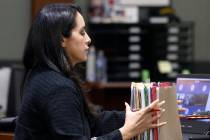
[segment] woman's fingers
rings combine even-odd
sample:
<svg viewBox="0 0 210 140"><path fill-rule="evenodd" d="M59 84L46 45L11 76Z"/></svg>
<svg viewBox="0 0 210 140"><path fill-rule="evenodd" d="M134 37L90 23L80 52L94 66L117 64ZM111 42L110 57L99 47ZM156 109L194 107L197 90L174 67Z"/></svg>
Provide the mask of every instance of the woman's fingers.
<svg viewBox="0 0 210 140"><path fill-rule="evenodd" d="M181 100L177 100L177 104L180 104L184 101Z"/></svg>
<svg viewBox="0 0 210 140"><path fill-rule="evenodd" d="M150 105L145 108L145 112L148 112L160 110L160 108L165 102L165 100L164 100L160 102L159 102L158 98L157 100L153 101Z"/></svg>
<svg viewBox="0 0 210 140"><path fill-rule="evenodd" d="M162 123L152 124L151 127L152 128L160 127L167 124L167 122L160 122Z"/></svg>
<svg viewBox="0 0 210 140"><path fill-rule="evenodd" d="M159 99L156 99L156 100L152 102L149 106L152 108L156 106L157 106L158 102L159 104Z"/></svg>
<svg viewBox="0 0 210 140"><path fill-rule="evenodd" d="M152 117L151 122L153 123L157 121L165 111L165 109L161 109L160 112L152 112L152 116L151 114Z"/></svg>
<svg viewBox="0 0 210 140"><path fill-rule="evenodd" d="M129 111L130 111L130 107L128 103L126 101L125 103L126 108L126 112Z"/></svg>
<svg viewBox="0 0 210 140"><path fill-rule="evenodd" d="M165 100L161 101L158 105L160 108L164 103L165 105Z"/></svg>
<svg viewBox="0 0 210 140"><path fill-rule="evenodd" d="M179 114L180 119L181 118L185 118L185 115Z"/></svg>
<svg viewBox="0 0 210 140"><path fill-rule="evenodd" d="M186 108L182 108L180 105L178 108L178 112L182 112L186 111ZM177 100L177 104L179 105L183 103L183 100ZM180 116L181 118L181 115Z"/></svg>
<svg viewBox="0 0 210 140"><path fill-rule="evenodd" d="M187 110L184 108L178 108L178 109L179 112L183 112Z"/></svg>
<svg viewBox="0 0 210 140"><path fill-rule="evenodd" d="M165 109L160 109L162 110L154 115L153 116L151 121L151 123L152 121L151 128L154 128L162 126L168 123L166 122L157 123L159 122L157 121L165 111Z"/></svg>
<svg viewBox="0 0 210 140"><path fill-rule="evenodd" d="M154 109L156 105L157 107L157 105L159 101L158 99L154 101L153 101L150 105L144 108L145 113L146 112L149 112L153 110L151 109Z"/></svg>

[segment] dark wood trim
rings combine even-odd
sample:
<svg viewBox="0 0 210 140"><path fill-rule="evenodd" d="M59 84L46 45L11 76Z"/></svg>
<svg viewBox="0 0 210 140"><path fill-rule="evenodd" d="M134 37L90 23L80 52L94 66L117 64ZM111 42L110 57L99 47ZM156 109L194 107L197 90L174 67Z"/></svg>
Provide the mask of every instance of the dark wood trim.
<svg viewBox="0 0 210 140"><path fill-rule="evenodd" d="M14 134L12 133L8 133L0 132L0 140L13 140L14 138Z"/></svg>
<svg viewBox="0 0 210 140"><path fill-rule="evenodd" d="M86 85L92 89L100 90L105 89L125 89L130 88L131 84L131 82L110 82L106 83L86 83Z"/></svg>

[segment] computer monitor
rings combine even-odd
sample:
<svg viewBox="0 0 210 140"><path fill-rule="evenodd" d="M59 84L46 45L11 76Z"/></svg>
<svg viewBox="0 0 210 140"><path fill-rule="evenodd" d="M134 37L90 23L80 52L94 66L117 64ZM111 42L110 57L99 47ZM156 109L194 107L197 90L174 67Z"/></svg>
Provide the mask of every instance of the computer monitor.
<svg viewBox="0 0 210 140"><path fill-rule="evenodd" d="M210 131L210 119L202 119L198 117L194 117L193 115L208 114L210 110L210 75L208 74L191 74L187 75L178 75L176 81L176 88L177 98L178 100L182 100L182 104L180 104L180 107L187 109L180 114L186 116L181 119L182 130L184 133L205 134Z"/></svg>
<svg viewBox="0 0 210 140"><path fill-rule="evenodd" d="M184 110L182 114L187 116L189 115L193 115L206 114L204 113L210 111L210 75L194 75L190 74L192 75L181 75L177 77L176 86L177 95L177 99L182 100L182 101L181 107L186 109Z"/></svg>

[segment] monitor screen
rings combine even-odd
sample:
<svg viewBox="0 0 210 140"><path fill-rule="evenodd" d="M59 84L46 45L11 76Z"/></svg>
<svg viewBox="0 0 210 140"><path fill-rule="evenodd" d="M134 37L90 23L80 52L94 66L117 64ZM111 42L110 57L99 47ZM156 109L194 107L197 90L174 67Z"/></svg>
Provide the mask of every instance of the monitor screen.
<svg viewBox="0 0 210 140"><path fill-rule="evenodd" d="M187 109L180 114L186 115L192 115L201 114L199 113L210 111L210 95L209 97L210 89L210 75L194 75L190 74L192 75L181 75L177 77L176 85L177 99L182 100L182 104L180 104L180 107Z"/></svg>

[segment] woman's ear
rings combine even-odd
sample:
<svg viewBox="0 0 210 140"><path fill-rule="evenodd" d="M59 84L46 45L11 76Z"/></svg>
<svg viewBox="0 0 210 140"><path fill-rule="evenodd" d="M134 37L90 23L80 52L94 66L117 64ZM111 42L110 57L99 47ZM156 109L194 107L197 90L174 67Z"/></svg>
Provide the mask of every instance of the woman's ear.
<svg viewBox="0 0 210 140"><path fill-rule="evenodd" d="M66 46L66 40L63 36L61 42L61 47L65 48Z"/></svg>

